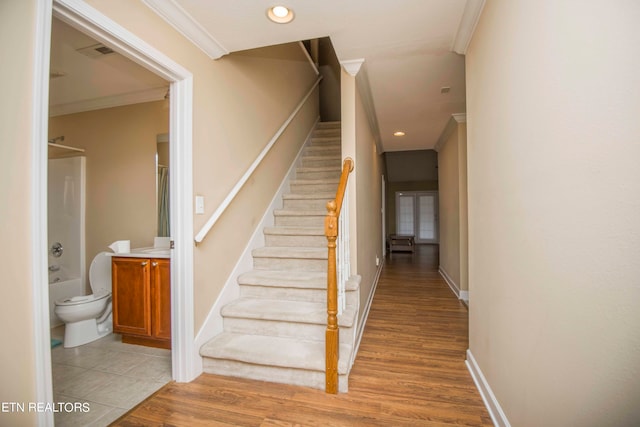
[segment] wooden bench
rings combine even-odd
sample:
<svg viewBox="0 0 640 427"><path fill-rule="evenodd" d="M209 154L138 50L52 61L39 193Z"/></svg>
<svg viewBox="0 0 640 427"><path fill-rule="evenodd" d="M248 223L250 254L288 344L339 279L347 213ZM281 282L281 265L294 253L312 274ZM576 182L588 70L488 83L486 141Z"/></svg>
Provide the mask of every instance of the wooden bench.
<svg viewBox="0 0 640 427"><path fill-rule="evenodd" d="M399 235L393 234L388 236L387 241L388 247L391 254L395 251L398 252L414 252L415 244L414 235Z"/></svg>

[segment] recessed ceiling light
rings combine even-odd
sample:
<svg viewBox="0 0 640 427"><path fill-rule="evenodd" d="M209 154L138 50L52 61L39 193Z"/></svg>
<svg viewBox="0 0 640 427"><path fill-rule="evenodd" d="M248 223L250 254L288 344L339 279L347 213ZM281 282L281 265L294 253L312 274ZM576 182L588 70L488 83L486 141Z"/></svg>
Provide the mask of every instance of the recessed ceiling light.
<svg viewBox="0 0 640 427"><path fill-rule="evenodd" d="M281 5L271 7L267 11L267 16L271 21L276 23L283 24L291 22L294 18L294 14L292 10Z"/></svg>
<svg viewBox="0 0 640 427"><path fill-rule="evenodd" d="M401 131L397 131L392 134L395 136L405 136L405 132Z"/></svg>

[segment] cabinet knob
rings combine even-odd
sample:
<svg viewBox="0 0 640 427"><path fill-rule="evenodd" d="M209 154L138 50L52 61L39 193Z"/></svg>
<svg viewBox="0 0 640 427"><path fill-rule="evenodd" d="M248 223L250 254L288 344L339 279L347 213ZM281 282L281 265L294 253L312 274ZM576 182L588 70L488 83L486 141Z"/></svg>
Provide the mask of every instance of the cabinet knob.
<svg viewBox="0 0 640 427"><path fill-rule="evenodd" d="M158 264L158 263L154 261L153 263L152 261L152 267L156 267Z"/></svg>
<svg viewBox="0 0 640 427"><path fill-rule="evenodd" d="M147 261L143 261L141 264L142 267L143 265L143 267L147 265L149 263Z"/></svg>

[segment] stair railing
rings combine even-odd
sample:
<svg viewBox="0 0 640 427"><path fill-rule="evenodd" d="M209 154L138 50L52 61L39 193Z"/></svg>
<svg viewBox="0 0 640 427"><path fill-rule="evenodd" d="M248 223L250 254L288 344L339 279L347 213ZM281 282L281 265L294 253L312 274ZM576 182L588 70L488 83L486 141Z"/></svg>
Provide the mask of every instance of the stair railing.
<svg viewBox="0 0 640 427"><path fill-rule="evenodd" d="M328 263L327 286L327 321L325 355L326 368L325 375L325 389L327 393L338 394L339 332L337 318L339 309L338 304L338 283L337 276L336 243L339 233L339 226L344 227L344 231L349 230L346 225L347 215L343 215L342 207L347 185L349 173L354 169L354 161L350 158L346 158L343 163L342 171L335 199L328 202L327 207L328 214L325 219L325 235L328 241ZM342 239L342 256L348 253L348 240ZM344 271L344 265L349 263L348 259L342 258L341 263ZM344 281L348 278L343 270L341 275ZM344 283L342 285L344 290Z"/></svg>
<svg viewBox="0 0 640 427"><path fill-rule="evenodd" d="M262 161L266 156L304 105L320 82L322 78L321 75L314 83L289 116L270 140L248 169L232 189L227 196L214 212L194 238L196 246L202 242L205 237L246 183Z"/></svg>

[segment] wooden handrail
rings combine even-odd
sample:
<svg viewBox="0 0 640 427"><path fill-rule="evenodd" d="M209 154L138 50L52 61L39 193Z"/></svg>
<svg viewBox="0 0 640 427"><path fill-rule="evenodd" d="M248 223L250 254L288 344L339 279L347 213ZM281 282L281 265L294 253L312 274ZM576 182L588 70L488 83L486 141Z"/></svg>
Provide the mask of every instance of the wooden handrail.
<svg viewBox="0 0 640 427"><path fill-rule="evenodd" d="M325 219L325 235L328 241L328 263L327 286L327 321L325 355L326 369L326 376L325 389L327 393L338 394L338 388L339 333L337 316L338 312L337 280L336 261L336 242L338 235L338 221L347 184L349 173L354 169L354 161L350 158L346 158L343 163L343 167L335 199L328 202L327 207L328 214Z"/></svg>

